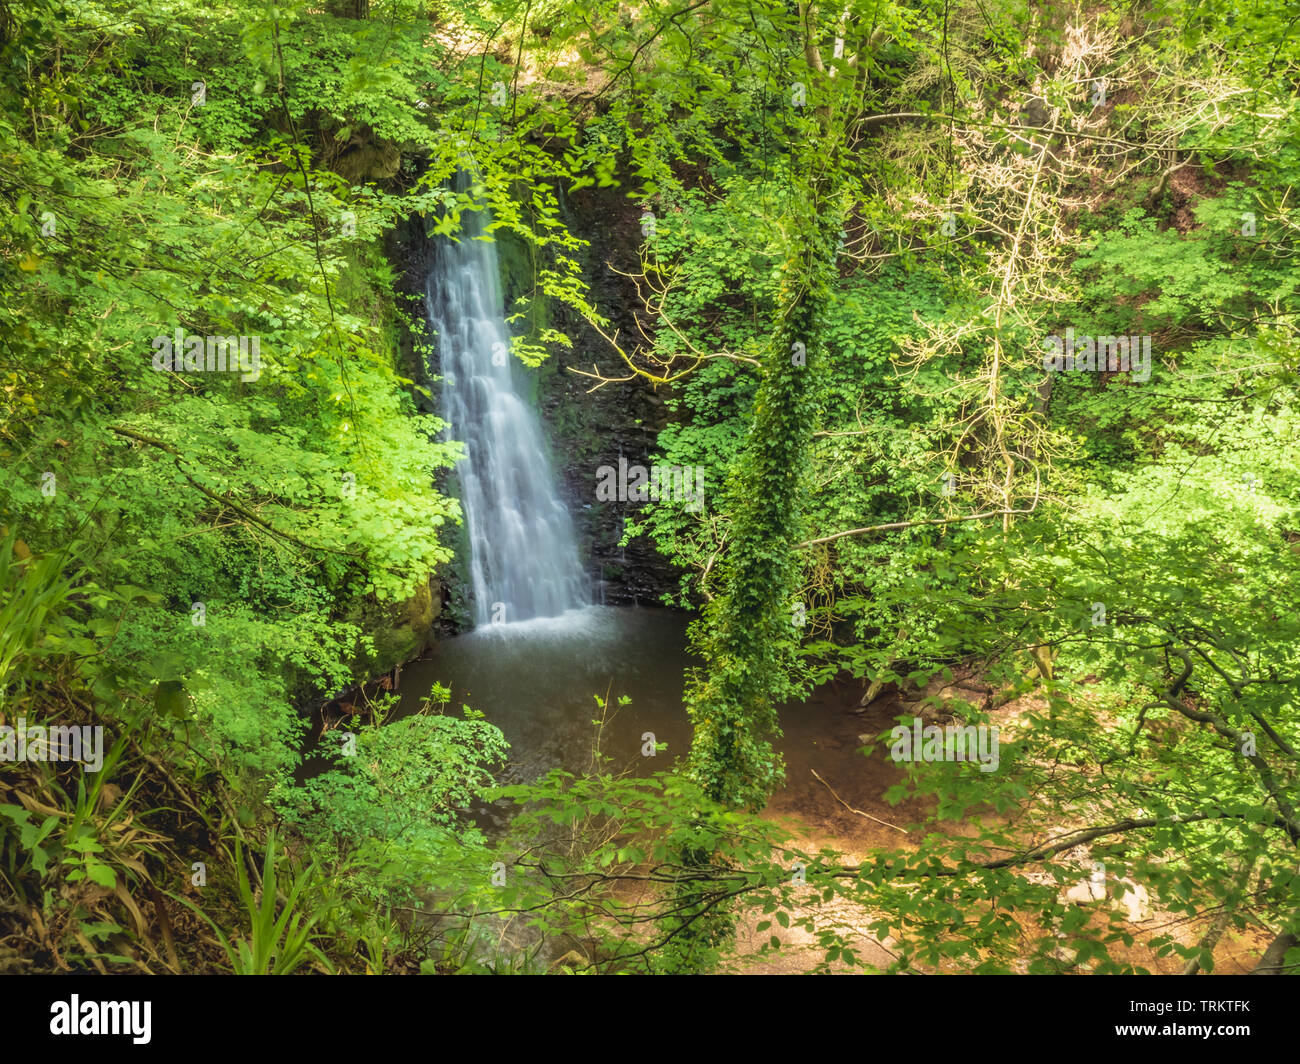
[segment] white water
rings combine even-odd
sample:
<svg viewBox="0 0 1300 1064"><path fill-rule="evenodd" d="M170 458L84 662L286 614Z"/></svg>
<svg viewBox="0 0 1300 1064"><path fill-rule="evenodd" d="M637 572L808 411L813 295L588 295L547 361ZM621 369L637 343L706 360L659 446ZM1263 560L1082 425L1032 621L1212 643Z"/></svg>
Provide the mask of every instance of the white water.
<svg viewBox="0 0 1300 1064"><path fill-rule="evenodd" d="M556 616L587 603L586 579L580 565L570 517L557 496L536 411L517 394L500 290L496 242L481 239L486 219L483 214L465 214L458 242L440 238L434 249L434 264L426 283L426 308L441 363L443 416L450 424L450 437L465 442L466 456L456 467L471 549L472 610L476 626Z"/></svg>

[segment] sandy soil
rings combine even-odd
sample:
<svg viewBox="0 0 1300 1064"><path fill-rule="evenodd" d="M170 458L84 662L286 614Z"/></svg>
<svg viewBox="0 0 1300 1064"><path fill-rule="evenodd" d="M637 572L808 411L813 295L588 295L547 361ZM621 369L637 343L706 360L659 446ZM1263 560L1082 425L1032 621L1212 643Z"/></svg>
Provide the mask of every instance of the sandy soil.
<svg viewBox="0 0 1300 1064"><path fill-rule="evenodd" d="M896 695L879 698L866 712L857 713L861 685L836 682L823 686L809 702L783 708L781 715L788 784L770 800L763 816L787 827L801 848L833 847L852 861L877 848L909 847L909 837L896 829L918 821L926 814L926 803L913 800L892 807L881 796L904 777L901 769L888 759L888 751L880 745L869 759L861 754L860 734L875 734L892 726L901 709ZM823 957L812 935L802 929L774 926L759 933L754 926L766 918L756 913L743 919L738 934L741 955L737 969L748 974L792 974L810 971ZM1111 956L1159 974L1178 974L1184 962L1176 957L1158 957L1147 944L1155 934L1171 932L1184 944L1194 943L1205 933L1213 917L1190 921L1161 912L1158 899L1151 898L1150 918L1127 926L1136 939L1132 948L1117 942L1111 946ZM891 939L879 943L866 929L872 918L856 907L838 900L824 905L819 898L797 914L814 913L819 923L831 923L845 933L858 956L869 965L884 968L893 960ZM1238 934L1229 930L1215 949L1215 974L1242 974L1251 970L1267 943L1261 933ZM1002 724L1011 723L1024 706L1012 702L993 715ZM784 945L775 955L759 956L757 951L775 932ZM964 831L962 824L943 825L953 835ZM1039 937L1039 928L1026 926L1027 937ZM876 821L849 810L845 804L872 816Z"/></svg>

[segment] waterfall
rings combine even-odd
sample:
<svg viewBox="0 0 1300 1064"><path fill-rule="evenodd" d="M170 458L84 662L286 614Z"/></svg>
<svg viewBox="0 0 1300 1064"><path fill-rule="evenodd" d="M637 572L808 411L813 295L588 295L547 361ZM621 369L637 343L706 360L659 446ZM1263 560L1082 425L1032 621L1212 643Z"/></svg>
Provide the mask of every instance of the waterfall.
<svg viewBox="0 0 1300 1064"><path fill-rule="evenodd" d="M537 413L517 394L499 283L496 242L482 239L488 218L483 212L462 214L463 227L458 240L437 239L426 289L426 307L441 365L442 412L452 438L463 441L467 454L456 467L469 539L474 621L478 625L553 616L586 604L586 578L580 566L570 516L558 498Z"/></svg>

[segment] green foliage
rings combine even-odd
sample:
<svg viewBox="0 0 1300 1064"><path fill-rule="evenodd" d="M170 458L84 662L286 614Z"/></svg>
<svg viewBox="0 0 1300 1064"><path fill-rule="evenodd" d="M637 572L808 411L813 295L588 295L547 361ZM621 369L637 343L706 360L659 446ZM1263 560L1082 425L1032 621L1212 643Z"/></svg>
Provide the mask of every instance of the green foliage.
<svg viewBox="0 0 1300 1064"><path fill-rule="evenodd" d="M597 4L307 4L7 0L0 16L0 714L105 727L111 733L102 773L33 761L0 776L0 875L30 920L0 965L200 970L220 954L234 971L713 971L729 966L738 921L812 931L829 969L863 963L848 938L815 922L810 899L853 904L899 944L891 970L1132 970L1124 921L1062 903L1072 858L1025 842L1074 824L1113 873L1131 875L1180 916L1222 907L1235 925L1295 930L1300 493L1295 185L1300 176L1300 32L1287 9L1175 0L1079 12L1010 0L975 5ZM464 212L487 205L523 261L514 352L529 367L568 343L549 310L561 303L610 334L616 310L591 303L563 200L587 187L622 189L657 221L641 249L646 348L616 353L663 391L670 418L655 442L661 463L705 469L705 508L662 499L628 524L682 573L673 603L699 608L686 703L696 731L686 778L551 777L492 792L506 737L471 711L391 717L387 698L344 756L337 731L306 747L307 706L415 650L379 630L449 572L460 508L434 485L461 453L431 409L387 237L407 219L454 238ZM774 705L845 674L874 686L923 682L961 665L978 670L997 693L986 713L958 705L971 725L1016 708L998 772L916 762L888 796L931 802L918 846L864 855L802 854L751 814L782 781ZM145 922L135 893L176 882L193 851L220 871L201 915L217 944L176 944ZM1044 373L1041 341L1064 330L1150 337L1153 373ZM232 372L159 371L158 341L179 337L256 337L260 363ZM488 842L468 813L494 796L518 803L510 838ZM244 857L271 812L294 834L286 853L270 832L258 885ZM619 902L619 882L652 886L655 918ZM1153 948L1212 964L1212 950L1164 936ZM429 903L440 912L420 927L397 913Z"/></svg>
<svg viewBox="0 0 1300 1064"><path fill-rule="evenodd" d="M494 890L492 912L527 914L530 928L546 943L572 938L585 944L580 955L568 959L574 974L672 974L710 972L725 964L733 951L734 916L727 911L736 897L787 905L792 876L778 863L783 832L766 820L713 803L694 781L662 772L641 780L596 772L581 777L556 769L535 783L496 788L494 797L511 800L518 807L507 838L498 846L499 859L505 867L505 885ZM624 879L652 887L649 914L644 901L622 899L611 887Z"/></svg>
<svg viewBox="0 0 1300 1064"><path fill-rule="evenodd" d="M52 554L40 559L17 557L15 550L16 536L11 531L0 543L0 597L4 598L0 611L0 695L12 685L21 689L24 680L30 681L33 659L38 656L38 647L49 646L51 634L57 639L57 631L51 632L76 580L63 576L64 557Z"/></svg>
<svg viewBox="0 0 1300 1064"><path fill-rule="evenodd" d="M439 881L432 870L447 852L466 862L485 845L481 834L466 822L466 813L494 783L493 772L504 762L508 746L499 730L466 707L463 718L428 710L379 726L323 737L321 752L333 765L297 786L285 783L271 798L277 808L318 853L329 853L333 862L350 867L355 890L386 897ZM377 878L367 878L367 868L381 871Z"/></svg>
<svg viewBox="0 0 1300 1064"><path fill-rule="evenodd" d="M248 921L247 933L241 936L227 936L212 918L187 898L176 898L208 923L225 953L234 975L288 975L313 962L328 972L329 962L313 940L314 930L325 913L314 898L314 878L321 874L315 864L297 869L277 851L276 837L273 831L269 836L257 888L253 887L240 845L236 844L235 861L238 894ZM282 891L278 883L286 871L289 878Z"/></svg>

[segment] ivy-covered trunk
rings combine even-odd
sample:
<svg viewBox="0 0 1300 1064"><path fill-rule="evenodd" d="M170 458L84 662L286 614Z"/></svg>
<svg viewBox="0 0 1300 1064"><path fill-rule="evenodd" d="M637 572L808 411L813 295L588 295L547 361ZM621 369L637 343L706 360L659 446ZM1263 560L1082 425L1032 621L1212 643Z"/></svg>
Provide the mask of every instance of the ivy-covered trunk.
<svg viewBox="0 0 1300 1064"><path fill-rule="evenodd" d="M687 706L694 728L690 769L711 798L726 805L757 808L784 778L784 768L770 741L779 734L773 699L786 683L785 660L792 627L792 593L797 586L795 546L801 541L803 478L813 426L817 372L824 308L830 293L839 220L826 193L826 178L810 179L799 197L791 230L791 246L783 266L777 320L754 405L750 434L736 477L731 551L724 566L724 591L704 609L700 644L707 666L688 683Z"/></svg>

